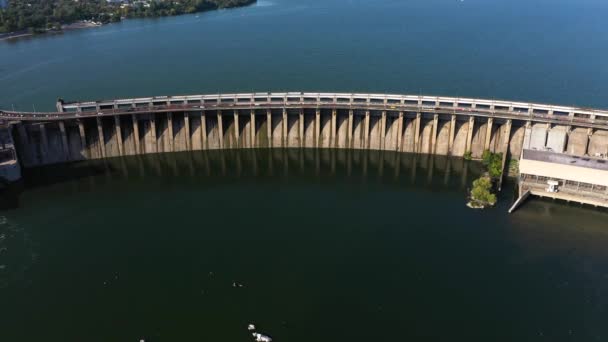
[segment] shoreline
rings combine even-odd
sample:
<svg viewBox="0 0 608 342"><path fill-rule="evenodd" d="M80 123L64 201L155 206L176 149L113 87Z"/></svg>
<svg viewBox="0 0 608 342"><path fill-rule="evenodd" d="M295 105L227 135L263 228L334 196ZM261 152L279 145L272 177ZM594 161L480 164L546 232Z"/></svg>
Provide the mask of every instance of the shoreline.
<svg viewBox="0 0 608 342"><path fill-rule="evenodd" d="M0 33L0 42L5 41L17 40L22 38L40 36L51 34L60 34L69 31L93 28L104 26L112 22L105 23L86 20L82 20L66 24L62 24L59 29L49 29L39 32L30 32L27 30L5 33ZM245 5L232 7L209 9L192 13L186 13L174 15L160 16L153 18L168 17L173 17L191 14L214 11L225 9L230 9L246 7L257 3L257 0L249 0ZM131 18L121 18L118 22L122 22L123 20L152 18L150 17L133 17Z"/></svg>
<svg viewBox="0 0 608 342"><path fill-rule="evenodd" d="M28 37L39 36L50 34L58 34L69 31L84 29L100 27L106 25L100 22L84 21L80 21L69 24L62 25L60 29L49 29L45 31L41 32L27 32L23 31L15 32L4 34L0 34L0 41L12 40L16 40L22 38Z"/></svg>

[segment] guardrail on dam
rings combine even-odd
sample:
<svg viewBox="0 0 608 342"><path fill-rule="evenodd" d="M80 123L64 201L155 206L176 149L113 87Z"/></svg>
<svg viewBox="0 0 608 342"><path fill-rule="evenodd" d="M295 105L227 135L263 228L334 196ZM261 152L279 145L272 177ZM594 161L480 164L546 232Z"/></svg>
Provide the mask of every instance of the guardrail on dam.
<svg viewBox="0 0 608 342"><path fill-rule="evenodd" d="M264 148L275 147L308 148L369 149L443 155L462 156L468 151L479 158L486 149L518 158L523 148L551 150L576 155L608 155L608 111L517 102L425 96L324 93L252 93L248 94L171 96L88 102L57 102L57 113L0 111L0 119L10 123L16 136L18 155L26 167L69 161L151 153L228 148Z"/></svg>

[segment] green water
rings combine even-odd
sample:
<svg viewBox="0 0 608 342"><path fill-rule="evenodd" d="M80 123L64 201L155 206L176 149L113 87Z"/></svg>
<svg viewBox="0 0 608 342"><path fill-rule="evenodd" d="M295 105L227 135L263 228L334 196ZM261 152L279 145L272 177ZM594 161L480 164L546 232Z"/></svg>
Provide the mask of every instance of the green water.
<svg viewBox="0 0 608 342"><path fill-rule="evenodd" d="M505 213L513 198L508 184L497 208L479 211L465 207L467 185L480 173L480 164L456 159L390 153L300 150L253 150L167 154L48 167L28 172L24 186L4 197L1 247L0 294L3 341L139 341L251 341L245 326L252 321L277 341L393 341L397 340L456 341L601 341L607 337L608 253L607 212L534 200L512 215Z"/></svg>

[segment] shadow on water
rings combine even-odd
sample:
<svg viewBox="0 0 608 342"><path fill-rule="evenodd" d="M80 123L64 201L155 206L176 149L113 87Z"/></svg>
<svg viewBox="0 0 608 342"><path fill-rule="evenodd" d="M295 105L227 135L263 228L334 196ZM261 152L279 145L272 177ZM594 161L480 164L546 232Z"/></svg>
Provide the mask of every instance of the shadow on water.
<svg viewBox="0 0 608 342"><path fill-rule="evenodd" d="M66 183L79 183L78 190L89 190L109 182L126 180L135 182L142 179L213 180L217 182L239 179L257 181L269 178L276 179L295 179L319 181L338 179L357 183L371 181L439 190L447 186L465 189L473 178L481 173L481 164L462 159L441 156L410 154L381 151L352 150L308 149L240 149L234 150L200 151L142 155L53 165L24 170L22 182L10 188L6 193L8 198L3 208L10 207L11 198L18 197L19 192Z"/></svg>

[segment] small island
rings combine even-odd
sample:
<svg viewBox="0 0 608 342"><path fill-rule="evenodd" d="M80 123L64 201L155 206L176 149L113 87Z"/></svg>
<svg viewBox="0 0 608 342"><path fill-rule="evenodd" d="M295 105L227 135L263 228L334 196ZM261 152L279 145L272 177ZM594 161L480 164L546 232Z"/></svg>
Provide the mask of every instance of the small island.
<svg viewBox="0 0 608 342"><path fill-rule="evenodd" d="M0 7L0 40L45 33L99 26L106 23L115 22L130 18L143 18L180 15L211 10L244 6L254 3L258 0L97 0L8 0L4 8Z"/></svg>
<svg viewBox="0 0 608 342"><path fill-rule="evenodd" d="M497 181L499 181L502 174L502 153L494 153L488 150L483 152L482 158L482 162L486 170L482 176L473 181L473 185L469 195L469 202L466 204L471 208L480 209L494 206L497 201L497 197L494 191ZM465 154L465 158L468 156L470 160L470 154Z"/></svg>

